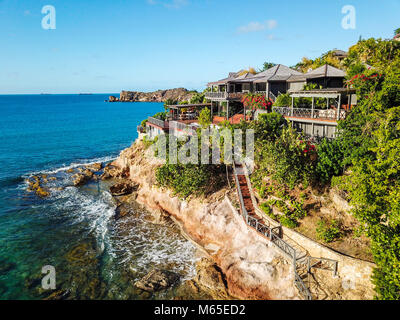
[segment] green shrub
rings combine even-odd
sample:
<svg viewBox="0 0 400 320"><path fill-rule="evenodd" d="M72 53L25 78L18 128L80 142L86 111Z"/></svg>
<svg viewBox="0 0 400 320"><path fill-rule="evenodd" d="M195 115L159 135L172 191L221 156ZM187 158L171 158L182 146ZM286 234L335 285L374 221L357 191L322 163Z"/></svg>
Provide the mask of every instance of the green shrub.
<svg viewBox="0 0 400 320"><path fill-rule="evenodd" d="M154 144L155 144L155 140L151 140L147 138L149 137L145 136L144 135L143 142L145 149L147 149Z"/></svg>
<svg viewBox="0 0 400 320"><path fill-rule="evenodd" d="M287 122L283 116L277 113L273 113L259 114L258 120L253 122L251 127L255 132L255 138L258 142L271 141L275 141L276 138L280 136L283 129L287 126Z"/></svg>
<svg viewBox="0 0 400 320"><path fill-rule="evenodd" d="M342 234L342 233L339 221L335 220L331 220L330 222L326 222L325 220L320 220L316 229L318 239L323 241L326 243L330 243L341 238Z"/></svg>
<svg viewBox="0 0 400 320"><path fill-rule="evenodd" d="M200 112L199 116L198 121L201 127L205 129L209 127L212 122L211 116L211 112L208 108L205 108Z"/></svg>
<svg viewBox="0 0 400 320"><path fill-rule="evenodd" d="M281 224L286 227L289 228L293 229L297 227L298 225L298 224L297 220L296 220L291 217L289 217L285 215L286 216L280 216L279 219Z"/></svg>
<svg viewBox="0 0 400 320"><path fill-rule="evenodd" d="M290 94L286 93L288 94L282 94L278 96L274 104L274 106L279 107L287 107L291 106L292 102L292 97L291 99Z"/></svg>
<svg viewBox="0 0 400 320"><path fill-rule="evenodd" d="M344 156L341 148L339 140L335 140L331 141L324 139L318 146L317 150L318 154L318 161L316 167L316 176L318 180L324 183L328 183L333 176L340 176L343 172L343 160Z"/></svg>
<svg viewBox="0 0 400 320"><path fill-rule="evenodd" d="M154 118L165 121L167 116L167 112L158 112L160 113L156 113L153 117Z"/></svg>
<svg viewBox="0 0 400 320"><path fill-rule="evenodd" d="M144 128L146 128L146 125L148 121L148 119L146 119L141 122L141 126Z"/></svg>
<svg viewBox="0 0 400 320"><path fill-rule="evenodd" d="M268 196L267 192L267 188L264 186L262 186L262 187L258 189L259 196L264 199Z"/></svg>
<svg viewBox="0 0 400 320"><path fill-rule="evenodd" d="M293 216L297 218L297 219L301 219L307 216L307 212L303 209L304 204L301 200L301 202L294 201L290 201L291 206L293 209Z"/></svg>
<svg viewBox="0 0 400 320"><path fill-rule="evenodd" d="M156 179L159 186L171 188L174 192L174 195L177 195L184 199L192 195L196 196L204 194L210 182L211 176L211 172L209 166L205 165L198 165L188 164L184 165L178 164L166 164L156 170Z"/></svg>
<svg viewBox="0 0 400 320"><path fill-rule="evenodd" d="M273 219L276 219L276 217L273 212L272 208L266 203L262 203L260 206L261 210L268 216Z"/></svg>
<svg viewBox="0 0 400 320"><path fill-rule="evenodd" d="M309 145L300 139L297 133L291 128L283 129L281 136L277 138L275 142L265 142L260 152L256 152L256 159L266 174L271 174L272 178L280 184L286 185L291 189L301 183L308 183L314 179L314 159L312 157L312 150L309 152Z"/></svg>

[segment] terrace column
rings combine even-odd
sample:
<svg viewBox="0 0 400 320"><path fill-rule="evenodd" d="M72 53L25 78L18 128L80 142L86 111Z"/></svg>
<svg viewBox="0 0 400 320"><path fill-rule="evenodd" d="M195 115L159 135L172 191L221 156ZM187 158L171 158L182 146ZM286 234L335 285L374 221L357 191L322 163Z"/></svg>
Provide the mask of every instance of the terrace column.
<svg viewBox="0 0 400 320"><path fill-rule="evenodd" d="M292 95L291 113L291 116L295 115L294 114L294 98Z"/></svg>
<svg viewBox="0 0 400 320"><path fill-rule="evenodd" d="M312 97L312 108L311 117L313 120L314 116L314 111L315 99L316 98Z"/></svg>
<svg viewBox="0 0 400 320"><path fill-rule="evenodd" d="M228 121L229 119L229 101L227 101L227 112L226 115Z"/></svg>
<svg viewBox="0 0 400 320"><path fill-rule="evenodd" d="M337 120L340 120L340 115L341 101L341 95L338 96L339 100L337 111Z"/></svg>
<svg viewBox="0 0 400 320"><path fill-rule="evenodd" d="M349 94L348 99L348 112L351 108L352 100L352 94Z"/></svg>

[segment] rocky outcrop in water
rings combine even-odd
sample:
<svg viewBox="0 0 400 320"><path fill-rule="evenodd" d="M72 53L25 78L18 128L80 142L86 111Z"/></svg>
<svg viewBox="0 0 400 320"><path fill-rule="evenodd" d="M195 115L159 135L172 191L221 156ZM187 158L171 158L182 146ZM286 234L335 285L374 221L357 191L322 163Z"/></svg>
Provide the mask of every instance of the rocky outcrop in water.
<svg viewBox="0 0 400 320"><path fill-rule="evenodd" d="M112 196L122 196L132 194L136 189L137 191L138 186L130 182L129 183L123 182L122 183L118 183L110 187L110 192Z"/></svg>
<svg viewBox="0 0 400 320"><path fill-rule="evenodd" d="M28 186L27 190L30 192L34 192L38 196L42 198L45 198L51 195L48 189L43 186L44 184L48 183L48 180L47 175L42 175L40 176L34 176L28 179Z"/></svg>
<svg viewBox="0 0 400 320"><path fill-rule="evenodd" d="M72 177L74 186L82 186L89 182L92 178L94 174L94 173L89 170L86 170L85 172L79 173L76 174Z"/></svg>
<svg viewBox="0 0 400 320"><path fill-rule="evenodd" d="M93 172L97 172L101 171L102 167L102 163L96 163L92 164L85 166L85 169L87 169Z"/></svg>
<svg viewBox="0 0 400 320"><path fill-rule="evenodd" d="M79 187L77 186L82 186L88 183L91 179L99 177L94 174L102 169L102 164L100 163L94 163L78 169L79 172L73 175L72 178L74 186ZM67 172L69 173L73 173L74 171L75 170L71 169L73 171Z"/></svg>
<svg viewBox="0 0 400 320"><path fill-rule="evenodd" d="M169 271L163 270L153 270L150 272L140 280L135 283L135 286L138 288L148 292L154 292L166 289L174 285L180 278L178 274Z"/></svg>
<svg viewBox="0 0 400 320"><path fill-rule="evenodd" d="M189 101L195 93L191 92L184 88L177 88L175 89L164 90L160 90L153 92L147 92L125 91L121 91L119 102L164 102L169 99L179 102L184 101ZM115 100L111 101L111 98L109 101L114 103L119 100Z"/></svg>

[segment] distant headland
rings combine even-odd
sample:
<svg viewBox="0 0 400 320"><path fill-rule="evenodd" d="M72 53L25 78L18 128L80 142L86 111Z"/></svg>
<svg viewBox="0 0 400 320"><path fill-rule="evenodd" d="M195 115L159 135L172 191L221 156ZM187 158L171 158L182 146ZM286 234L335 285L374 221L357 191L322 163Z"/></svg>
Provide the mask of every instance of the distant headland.
<svg viewBox="0 0 400 320"><path fill-rule="evenodd" d="M114 96L110 96L108 102L164 102L167 100L171 100L180 102L181 101L188 101L198 92L194 91L190 91L184 88L176 88L174 89L163 90L159 90L152 92L146 92L126 91L122 91L119 98Z"/></svg>

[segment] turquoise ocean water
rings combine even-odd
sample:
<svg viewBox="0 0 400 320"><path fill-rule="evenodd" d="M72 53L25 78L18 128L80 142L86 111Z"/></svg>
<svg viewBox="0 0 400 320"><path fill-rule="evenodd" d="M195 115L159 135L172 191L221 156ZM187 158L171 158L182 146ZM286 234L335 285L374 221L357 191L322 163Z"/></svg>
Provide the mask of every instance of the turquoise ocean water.
<svg viewBox="0 0 400 320"><path fill-rule="evenodd" d="M132 284L154 267L161 267L181 273L183 279L193 276L193 260L195 249L192 244L182 238L173 226L156 226L149 222L148 214L138 207L134 214L116 222L114 218L115 203L108 192L108 185L101 182L93 182L81 188L71 187L71 176L67 173L68 169L95 162L108 162L117 157L120 151L129 146L137 137L136 128L144 118L164 110L161 103L106 103L109 94L90 95L0 95L0 299L43 299L55 292L41 289L41 268L46 265L52 265L56 268L57 292L70 299L133 299L164 298L174 293L168 292L150 297L135 289ZM57 179L48 184L52 195L44 200L27 191L26 179L36 174L45 174Z"/></svg>

